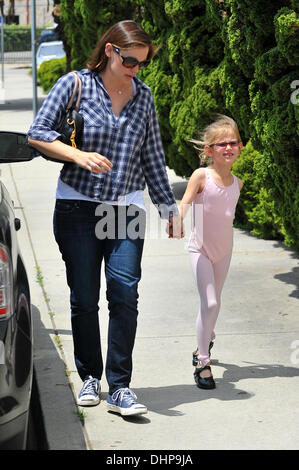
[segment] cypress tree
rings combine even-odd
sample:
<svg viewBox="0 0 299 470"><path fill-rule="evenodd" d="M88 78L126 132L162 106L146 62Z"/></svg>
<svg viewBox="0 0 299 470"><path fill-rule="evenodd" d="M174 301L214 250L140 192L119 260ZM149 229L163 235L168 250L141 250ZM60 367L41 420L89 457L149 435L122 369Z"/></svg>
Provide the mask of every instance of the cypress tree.
<svg viewBox="0 0 299 470"><path fill-rule="evenodd" d="M132 19L136 11L135 2L124 0L101 0L101 3L97 0L89 0L88 2L83 0L61 0L61 16L65 26L65 35L70 46L71 50L71 66L72 70L84 68L88 60L91 52L95 46L99 37L113 24L124 19Z"/></svg>
<svg viewBox="0 0 299 470"><path fill-rule="evenodd" d="M147 70L143 72L142 77L151 87L158 110L159 119L166 152L166 159L169 166L182 176L189 176L193 169L198 166L198 157L189 141L190 137L195 137L199 130L209 122L215 112L221 112L225 110L223 97L221 92L220 79L222 69L221 62L224 56L224 48L220 33L221 19L218 2L211 0L175 0L146 2L142 0L137 0L138 4L142 6L142 25L147 32L153 36L161 48L158 56Z"/></svg>
<svg viewBox="0 0 299 470"><path fill-rule="evenodd" d="M255 204L247 215L254 233L267 237L282 237L288 245L299 246L299 190L298 183L299 177L298 154L299 143L298 134L299 116L298 103L292 102L290 85L298 79L299 47L299 20L298 9L294 8L298 2L277 0L270 2L263 0L256 2L248 0L227 0L225 3L227 10L222 31L225 47L226 62L231 64L227 73L226 82L233 85L236 99L231 101L228 108L241 126L244 133L251 138L254 148L262 154L262 158L251 159L255 174L255 181L258 192L255 196ZM235 81L237 67L239 85ZM240 102L243 108L239 108ZM252 157L256 156L253 152Z"/></svg>
<svg viewBox="0 0 299 470"><path fill-rule="evenodd" d="M299 79L297 69L299 61L298 0L261 0L254 2L250 0L173 0L148 2L137 0L143 11L143 27L163 45L159 57L153 65L143 73L144 80L151 85L158 109L168 164L180 176L189 176L198 165L198 160L193 149L187 142L190 137L196 137L197 130L202 128L212 119L215 112L225 113L233 117L238 123L244 143L249 145L235 167L236 172L252 185L244 188L237 214L237 223L252 230L255 234L269 238L283 238L288 245L299 246L299 172L298 165L299 93L295 94L294 88Z"/></svg>
<svg viewBox="0 0 299 470"><path fill-rule="evenodd" d="M78 0L61 0L61 13L65 26L65 35L71 51L71 69L79 69L84 67L99 36L112 24L123 19L136 19L161 47L158 54L147 69L140 72L140 77L151 87L155 100L168 164L179 175L188 177L199 164L196 153L188 139L197 137L198 131L211 121L216 113L226 113L237 120L246 148L235 166L235 171L245 182L237 214L238 223L264 237L281 237L290 246L299 246L299 177L298 158L299 136L299 82L298 70L299 56L299 0L293 0L173 0L117 0L90 1Z"/></svg>

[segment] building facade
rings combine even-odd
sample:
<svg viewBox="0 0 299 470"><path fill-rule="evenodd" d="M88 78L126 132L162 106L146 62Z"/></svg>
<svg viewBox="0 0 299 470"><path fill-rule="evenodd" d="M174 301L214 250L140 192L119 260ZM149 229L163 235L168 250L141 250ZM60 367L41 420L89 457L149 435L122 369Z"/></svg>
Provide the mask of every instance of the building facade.
<svg viewBox="0 0 299 470"><path fill-rule="evenodd" d="M7 16L14 3L14 14L15 18L14 22L20 25L31 25L31 16L32 0L15 0L12 2L8 0L4 0L4 15ZM52 14L53 8L53 0L35 0L36 4L36 23L37 27L41 27L48 26L53 24L53 18Z"/></svg>

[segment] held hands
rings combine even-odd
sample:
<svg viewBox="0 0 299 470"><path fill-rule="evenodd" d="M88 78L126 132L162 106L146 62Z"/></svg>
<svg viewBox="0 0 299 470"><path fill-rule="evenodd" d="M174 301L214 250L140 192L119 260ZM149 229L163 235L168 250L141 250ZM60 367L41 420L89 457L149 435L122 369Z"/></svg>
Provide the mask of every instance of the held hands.
<svg viewBox="0 0 299 470"><path fill-rule="evenodd" d="M180 214L169 218L169 222L167 225L166 230L167 234L168 232L169 238L175 238L179 239L184 237L184 233L183 220L182 221Z"/></svg>

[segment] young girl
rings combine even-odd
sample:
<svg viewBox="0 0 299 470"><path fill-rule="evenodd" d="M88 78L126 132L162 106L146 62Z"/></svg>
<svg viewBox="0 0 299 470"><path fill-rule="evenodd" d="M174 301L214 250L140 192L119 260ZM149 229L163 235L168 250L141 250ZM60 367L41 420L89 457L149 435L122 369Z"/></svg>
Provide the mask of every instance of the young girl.
<svg viewBox="0 0 299 470"><path fill-rule="evenodd" d="M210 366L210 352L215 336L214 329L219 314L221 293L228 271L231 258L233 242L233 222L235 210L243 183L235 176L231 172L232 165L241 153L242 144L237 125L232 119L226 116L221 116L206 128L201 142L193 141L194 143L203 147L203 152L201 156L201 163L208 163L208 167L196 169L190 178L179 208L182 220L191 203L193 210L193 227L188 246L191 264L197 284L201 304L196 323L197 341L198 347L194 354L196 368L194 374L195 382L199 388L210 389L216 388Z"/></svg>

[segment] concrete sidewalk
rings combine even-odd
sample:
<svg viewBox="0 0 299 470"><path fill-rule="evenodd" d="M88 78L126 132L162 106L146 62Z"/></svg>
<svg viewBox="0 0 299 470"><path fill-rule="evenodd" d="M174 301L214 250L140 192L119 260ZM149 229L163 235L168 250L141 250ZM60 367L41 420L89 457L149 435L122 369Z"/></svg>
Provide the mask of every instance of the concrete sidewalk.
<svg viewBox="0 0 299 470"><path fill-rule="evenodd" d="M299 277L298 254L278 242L258 239L240 230L235 230L235 246L230 272L223 292L222 305L216 331L217 338L212 353L212 366L217 388L211 391L200 390L194 385L190 354L196 345L195 334L195 323L199 302L185 246L187 240L169 240L157 232L155 214L147 195L149 222L142 265L143 275L140 285L139 322L134 352L134 368L131 386L140 401L148 406L149 414L140 417L124 418L107 411L105 402L108 387L104 377L102 381L102 401L98 407L80 409L79 414L84 415L84 426L82 426L72 391L77 395L81 386L74 364L69 308L69 296L63 263L52 233L52 219L57 178L61 165L37 159L32 162L1 166L2 180L9 190L16 207L16 215L22 222L19 239L30 281L33 310L35 341L34 359L48 441L50 450L88 449L112 451L123 450L262 449L299 449L298 429L299 349ZM25 69L6 67L6 105L0 105L0 130L16 130L26 132L32 120L31 101L31 78ZM101 332L105 355L108 312L105 296L105 279L103 274L100 307ZM187 183L169 170L171 184L179 201Z"/></svg>

